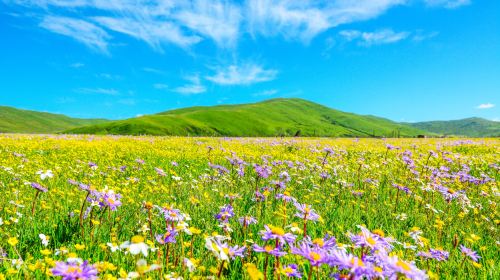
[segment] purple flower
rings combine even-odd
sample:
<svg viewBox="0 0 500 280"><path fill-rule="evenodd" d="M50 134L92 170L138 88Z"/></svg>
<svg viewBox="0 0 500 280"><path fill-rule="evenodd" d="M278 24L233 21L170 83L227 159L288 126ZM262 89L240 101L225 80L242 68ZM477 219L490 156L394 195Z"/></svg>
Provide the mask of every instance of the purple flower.
<svg viewBox="0 0 500 280"><path fill-rule="evenodd" d="M271 245L266 245L262 247L254 243L252 247L253 251L261 253L266 253L274 256L279 257L286 255L287 253L283 251L281 251L281 246L276 247Z"/></svg>
<svg viewBox="0 0 500 280"><path fill-rule="evenodd" d="M55 267L51 271L54 276L61 276L63 280L91 279L97 279L98 272L94 265L88 265L88 261L84 261L81 265L75 262L57 262Z"/></svg>
<svg viewBox="0 0 500 280"><path fill-rule="evenodd" d="M265 230L261 231L260 233L262 237L262 240L266 241L270 240L274 240L278 239L281 243L289 243L289 244L294 242L296 238L296 236L290 233L285 233L284 229L270 225L266 225L264 226Z"/></svg>
<svg viewBox="0 0 500 280"><path fill-rule="evenodd" d="M48 190L48 189L39 184L35 182L33 182L31 183L31 187L32 187L37 190L41 192L47 192Z"/></svg>
<svg viewBox="0 0 500 280"><path fill-rule="evenodd" d="M310 205L303 204L297 203L299 202L294 202L294 205L299 212L296 213L295 216L305 220L317 221L320 217L316 212L316 211L312 209Z"/></svg>
<svg viewBox="0 0 500 280"><path fill-rule="evenodd" d="M118 207L122 205L121 200L120 202L121 196L120 194L116 194L113 190L106 190L108 191L101 192L101 198L100 205L104 207L108 207L113 211L115 211Z"/></svg>
<svg viewBox="0 0 500 280"><path fill-rule="evenodd" d="M263 166L256 164L254 164L254 167L255 171L259 177L264 178L264 179L269 177L271 173L271 167L267 166Z"/></svg>
<svg viewBox="0 0 500 280"><path fill-rule="evenodd" d="M329 257L326 252L325 250L320 249L316 247L311 247L306 243L308 242L301 242L299 247L292 247L291 251L292 253L293 254L300 255L309 260L310 264L313 266L318 266L329 261Z"/></svg>
<svg viewBox="0 0 500 280"><path fill-rule="evenodd" d="M291 264L282 268L281 272L288 277L293 277L302 278L302 275L298 269L298 266L295 264Z"/></svg>
<svg viewBox="0 0 500 280"><path fill-rule="evenodd" d="M393 247L391 244L394 240L391 238L385 238L377 234L371 232L363 226L358 226L361 230L360 234L355 235L349 232L349 237L356 247L367 247L373 250L378 250L391 251Z"/></svg>
<svg viewBox="0 0 500 280"><path fill-rule="evenodd" d="M384 267L391 272L389 278L396 278L398 274L402 274L408 278L413 279L428 279L428 277L424 271L419 269L412 263L401 260L396 256L389 257L389 256L382 257Z"/></svg>
<svg viewBox="0 0 500 280"><path fill-rule="evenodd" d="M462 253L463 254L471 259L475 262L477 262L480 258L480 256L474 251L469 248L465 247L464 245L460 245L460 249Z"/></svg>
<svg viewBox="0 0 500 280"><path fill-rule="evenodd" d="M233 217L234 216L234 212L233 207L229 204L220 208L220 212L217 214L215 216L216 219L223 222L227 222L229 218Z"/></svg>
<svg viewBox="0 0 500 280"><path fill-rule="evenodd" d="M160 212L164 217L166 221L170 222L174 222L183 221L184 219L184 217L180 211L180 210L170 207L162 207L156 206L156 208L158 208Z"/></svg>
<svg viewBox="0 0 500 280"><path fill-rule="evenodd" d="M433 258L437 260L438 261L443 261L448 260L449 256L449 252L442 250L436 249L432 249L432 247L429 251Z"/></svg>
<svg viewBox="0 0 500 280"><path fill-rule="evenodd" d="M319 238L311 239L308 235L305 240L305 241L309 246L314 247L325 250L330 250L336 247L336 241L335 237L330 237L327 233L324 238Z"/></svg>
<svg viewBox="0 0 500 280"><path fill-rule="evenodd" d="M254 217L250 216L243 216L245 217L240 217L238 220L240 224L244 227L245 227L251 224L256 224L257 222L257 221Z"/></svg>
<svg viewBox="0 0 500 280"><path fill-rule="evenodd" d="M158 243L163 244L172 243L176 243L176 241L175 236L177 235L177 231L174 229L170 229L164 234L160 234L156 235L156 239Z"/></svg>
<svg viewBox="0 0 500 280"><path fill-rule="evenodd" d="M294 197L290 196L290 193L286 191L283 193L279 193L274 197L277 199L282 199L283 201L290 202L294 202L295 204L296 200Z"/></svg>
<svg viewBox="0 0 500 280"><path fill-rule="evenodd" d="M154 167L156 168L154 168L157 173L159 176L163 176L163 177L167 175L161 168Z"/></svg>

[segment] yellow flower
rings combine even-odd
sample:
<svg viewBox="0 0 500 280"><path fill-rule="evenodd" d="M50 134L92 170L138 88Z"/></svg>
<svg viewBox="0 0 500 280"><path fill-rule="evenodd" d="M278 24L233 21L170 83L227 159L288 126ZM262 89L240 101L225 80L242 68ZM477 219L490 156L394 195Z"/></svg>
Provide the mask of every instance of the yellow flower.
<svg viewBox="0 0 500 280"><path fill-rule="evenodd" d="M46 256L51 254L51 251L48 249L44 249L40 251L42 255Z"/></svg>
<svg viewBox="0 0 500 280"><path fill-rule="evenodd" d="M8 244L9 244L14 247L15 246L18 244L19 240L15 237L11 237L7 239Z"/></svg>
<svg viewBox="0 0 500 280"><path fill-rule="evenodd" d="M74 246L76 250L81 250L85 249L85 245L81 244L75 244Z"/></svg>
<svg viewBox="0 0 500 280"><path fill-rule="evenodd" d="M253 280L257 280L264 279L264 276L262 272L252 263L249 263L245 264L246 271L251 279Z"/></svg>

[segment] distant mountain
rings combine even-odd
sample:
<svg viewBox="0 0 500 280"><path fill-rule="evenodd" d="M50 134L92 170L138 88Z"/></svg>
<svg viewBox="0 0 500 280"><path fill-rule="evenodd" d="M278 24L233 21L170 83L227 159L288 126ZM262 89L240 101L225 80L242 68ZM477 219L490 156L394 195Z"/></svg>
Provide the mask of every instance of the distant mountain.
<svg viewBox="0 0 500 280"><path fill-rule="evenodd" d="M500 122L487 120L480 118L466 118L466 119L447 121L435 121L412 123L406 123L413 127L438 134L445 135L463 136L474 137L500 137Z"/></svg>
<svg viewBox="0 0 500 280"><path fill-rule="evenodd" d="M400 124L383 118L353 114L335 110L312 102L300 99L287 99L279 98L251 104L227 105L204 107L193 107L168 111L152 115L92 125L66 130L65 133L86 134L153 135L206 136L296 136L365 137L387 137L391 136L412 137L422 134L429 134L424 131L405 124Z"/></svg>
<svg viewBox="0 0 500 280"><path fill-rule="evenodd" d="M53 133L86 125L90 125L105 122L108 120L96 119L84 119L72 118L64 115L18 109L4 106L0 106L0 132L29 133Z"/></svg>

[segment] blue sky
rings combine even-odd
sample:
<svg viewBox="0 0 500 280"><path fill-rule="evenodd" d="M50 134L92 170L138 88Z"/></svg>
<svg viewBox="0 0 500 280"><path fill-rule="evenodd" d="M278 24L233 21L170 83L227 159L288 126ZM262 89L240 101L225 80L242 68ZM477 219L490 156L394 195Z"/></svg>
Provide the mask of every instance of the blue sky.
<svg viewBox="0 0 500 280"><path fill-rule="evenodd" d="M196 1L174 0L157 1L75 0L0 0L0 104L35 110L61 113L76 117L127 118L186 106L252 102L277 97L295 97L307 99L344 111L381 116L397 121L415 121L456 119L474 116L500 120L500 1L481 0L341 0L319 1L254 0L242 1Z"/></svg>

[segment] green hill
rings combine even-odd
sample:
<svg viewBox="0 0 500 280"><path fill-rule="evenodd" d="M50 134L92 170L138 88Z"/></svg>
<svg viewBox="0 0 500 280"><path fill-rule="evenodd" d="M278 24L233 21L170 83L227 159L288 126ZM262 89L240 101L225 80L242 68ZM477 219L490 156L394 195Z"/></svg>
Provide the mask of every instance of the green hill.
<svg viewBox="0 0 500 280"><path fill-rule="evenodd" d="M81 126L95 124L104 122L107 120L97 119L84 119L72 118L64 115L24 110L4 106L0 106L0 132L5 133L5 132L24 133L52 133L74 128Z"/></svg>
<svg viewBox="0 0 500 280"><path fill-rule="evenodd" d="M351 136L368 137L393 136L410 137L426 133L419 129L385 119L372 116L364 116L338 111L315 103L300 99L273 99L251 104L229 105L206 107L193 107L168 111L156 114L76 128L65 131L65 133L86 134L152 135L205 136L292 136L296 135L307 136L337 136L344 137Z"/></svg>
<svg viewBox="0 0 500 280"><path fill-rule="evenodd" d="M487 120L480 118L469 118L465 119L448 121L435 121L412 123L408 123L410 126L427 131L432 132L439 134L446 135L464 136L473 137L500 137L500 122Z"/></svg>

